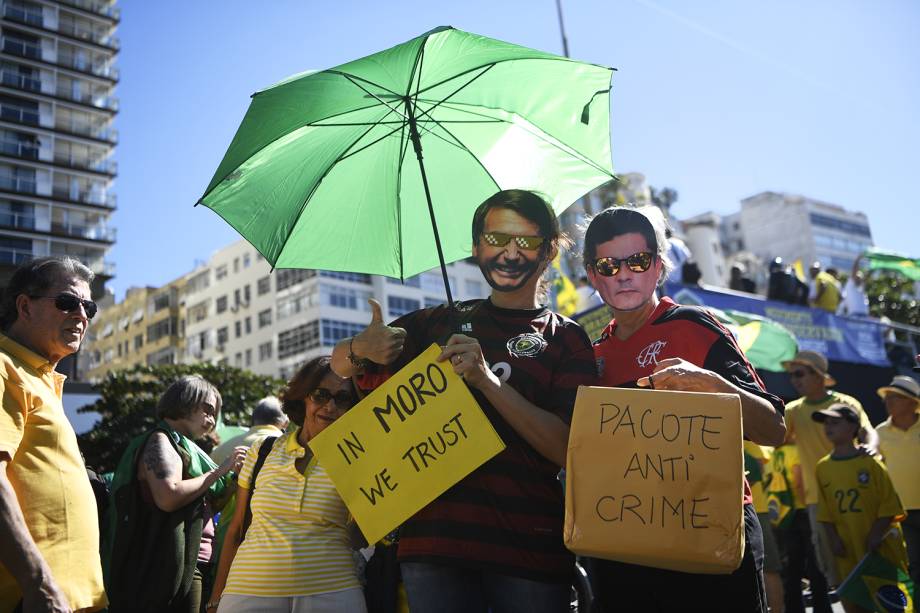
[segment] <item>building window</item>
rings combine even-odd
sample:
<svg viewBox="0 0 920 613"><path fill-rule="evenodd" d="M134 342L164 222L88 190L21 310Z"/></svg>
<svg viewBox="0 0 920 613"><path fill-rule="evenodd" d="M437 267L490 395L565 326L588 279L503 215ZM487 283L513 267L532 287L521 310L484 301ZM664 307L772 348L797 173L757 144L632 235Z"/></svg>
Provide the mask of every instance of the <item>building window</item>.
<svg viewBox="0 0 920 613"><path fill-rule="evenodd" d="M316 286L300 288L297 292L283 298L279 299L277 305L279 321L296 314L315 304L314 299L317 290Z"/></svg>
<svg viewBox="0 0 920 613"><path fill-rule="evenodd" d="M272 321L272 309L267 309L262 311L258 315L258 323L260 329L267 326L271 325Z"/></svg>
<svg viewBox="0 0 920 613"><path fill-rule="evenodd" d="M237 320L234 324L235 332L235 337L238 338L241 336L242 332L242 326L241 321Z"/></svg>
<svg viewBox="0 0 920 613"><path fill-rule="evenodd" d="M434 307L439 306L445 303L444 299L440 298L436 298L428 296L424 298L424 308L430 308Z"/></svg>
<svg viewBox="0 0 920 613"><path fill-rule="evenodd" d="M177 317L170 317L157 322L148 326L147 329L147 343L155 342L160 339L175 334L177 329Z"/></svg>
<svg viewBox="0 0 920 613"><path fill-rule="evenodd" d="M162 310L168 308L170 304L170 298L169 293L164 293L153 298L153 308L154 312Z"/></svg>
<svg viewBox="0 0 920 613"><path fill-rule="evenodd" d="M248 283L243 289L243 298L244 302L248 305L250 303L251 297L251 287Z"/></svg>
<svg viewBox="0 0 920 613"><path fill-rule="evenodd" d="M238 258L234 258L233 263L233 267L234 273L238 273L239 272L240 264L240 258L236 257Z"/></svg>
<svg viewBox="0 0 920 613"><path fill-rule="evenodd" d="M228 327L224 326L217 330L217 343L218 347L222 347L228 342L229 338L229 332Z"/></svg>
<svg viewBox="0 0 920 613"><path fill-rule="evenodd" d="M245 355L244 363L245 367L250 367L252 362L252 351L251 349L247 349L246 348L244 356Z"/></svg>
<svg viewBox="0 0 920 613"><path fill-rule="evenodd" d="M277 270L276 277L276 291L280 291L303 281L316 275L314 270L291 269Z"/></svg>
<svg viewBox="0 0 920 613"><path fill-rule="evenodd" d="M278 357L282 359L302 353L309 349L320 346L319 323L315 320L280 333L278 339Z"/></svg>
<svg viewBox="0 0 920 613"><path fill-rule="evenodd" d="M465 280L465 289L468 296L472 298L480 298L484 296L483 292L482 283L477 280Z"/></svg>
<svg viewBox="0 0 920 613"><path fill-rule="evenodd" d="M203 302L188 308L188 320L192 323L196 323L207 318L207 302Z"/></svg>
<svg viewBox="0 0 920 613"><path fill-rule="evenodd" d="M216 301L216 313L220 314L227 310L227 296L226 295L219 297Z"/></svg>
<svg viewBox="0 0 920 613"><path fill-rule="evenodd" d="M238 352L235 355L234 362L234 366L237 368L242 368L242 353Z"/></svg>
<svg viewBox="0 0 920 613"><path fill-rule="evenodd" d="M362 324L341 321L321 319L322 329L322 342L324 346L333 346L340 340L357 334L364 330L366 326Z"/></svg>
<svg viewBox="0 0 920 613"><path fill-rule="evenodd" d="M388 309L391 317L398 317L405 314L420 309L420 301L413 299L397 296L390 295L388 298Z"/></svg>
<svg viewBox="0 0 920 613"><path fill-rule="evenodd" d="M260 296L270 292L270 276L266 276L257 280L257 294Z"/></svg>
<svg viewBox="0 0 920 613"><path fill-rule="evenodd" d="M220 265L215 270L215 276L217 281L221 280L226 277L227 277L228 273L227 265Z"/></svg>
<svg viewBox="0 0 920 613"><path fill-rule="evenodd" d="M365 284L371 284L371 278L368 274L333 271L321 271L320 274L321 277L337 279L355 282Z"/></svg>
<svg viewBox="0 0 920 613"><path fill-rule="evenodd" d="M351 288L325 283L320 283L320 290L321 304L354 310L368 310L367 300L373 295L370 292L358 290Z"/></svg>
<svg viewBox="0 0 920 613"><path fill-rule="evenodd" d="M416 276L408 278L404 280L393 278L387 278L387 282L393 284L400 284L408 287L419 288L421 287L421 275L416 275Z"/></svg>
<svg viewBox="0 0 920 613"><path fill-rule="evenodd" d="M144 343L144 336L141 334L134 336L134 350L139 351L143 347Z"/></svg>
<svg viewBox="0 0 920 613"><path fill-rule="evenodd" d="M263 361L271 359L272 355L272 343L271 341L263 343L259 345L259 360Z"/></svg>
<svg viewBox="0 0 920 613"><path fill-rule="evenodd" d="M235 289L237 290L234 290L234 306L238 308L240 306L241 302L241 294L239 289Z"/></svg>
<svg viewBox="0 0 920 613"><path fill-rule="evenodd" d="M247 316L244 320L244 330L245 334L250 334L252 330L251 319L251 317Z"/></svg>
<svg viewBox="0 0 920 613"><path fill-rule="evenodd" d="M251 257L249 253L245 253L247 254L244 254L242 260L243 264L243 268L247 268L250 266L251 262Z"/></svg>

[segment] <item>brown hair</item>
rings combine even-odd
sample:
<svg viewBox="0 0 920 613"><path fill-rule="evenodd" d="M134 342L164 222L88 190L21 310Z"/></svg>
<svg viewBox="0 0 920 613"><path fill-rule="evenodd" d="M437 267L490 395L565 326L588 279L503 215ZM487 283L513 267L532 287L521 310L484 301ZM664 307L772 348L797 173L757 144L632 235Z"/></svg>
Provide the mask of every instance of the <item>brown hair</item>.
<svg viewBox="0 0 920 613"><path fill-rule="evenodd" d="M160 398L157 405L156 412L158 418L181 419L189 417L199 405L207 401L209 397L213 395L215 404L215 417L219 414L222 403L222 399L217 387L199 375L186 375L181 377L169 386Z"/></svg>
<svg viewBox="0 0 920 613"><path fill-rule="evenodd" d="M282 409L296 426L303 426L306 410L305 399L317 388L324 377L331 372L331 358L327 356L322 356L312 359L305 363L293 376L282 391L280 397L282 404ZM352 381L348 380L348 387L352 394L357 398Z"/></svg>
<svg viewBox="0 0 920 613"><path fill-rule="evenodd" d="M477 245L483 231L486 217L490 210L500 208L510 210L538 226L540 232L540 236L546 239L541 248L541 255L545 258L552 248L561 249L569 248L572 244L570 239L562 232L558 219L549 203L539 195L531 191L515 189L510 189L497 192L479 205L474 214L472 225L472 244Z"/></svg>

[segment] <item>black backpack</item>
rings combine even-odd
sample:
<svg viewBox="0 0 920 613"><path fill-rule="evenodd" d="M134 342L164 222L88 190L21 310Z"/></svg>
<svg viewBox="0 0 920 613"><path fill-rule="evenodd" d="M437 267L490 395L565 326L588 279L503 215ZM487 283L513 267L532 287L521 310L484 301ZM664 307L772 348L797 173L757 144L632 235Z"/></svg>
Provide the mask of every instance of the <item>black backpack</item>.
<svg viewBox="0 0 920 613"><path fill-rule="evenodd" d="M254 465L250 481L249 496L244 517L240 539L240 543L244 538L252 519L251 506L256 487L256 479L265 461L278 437L266 437L263 441L259 448L257 459Z"/></svg>

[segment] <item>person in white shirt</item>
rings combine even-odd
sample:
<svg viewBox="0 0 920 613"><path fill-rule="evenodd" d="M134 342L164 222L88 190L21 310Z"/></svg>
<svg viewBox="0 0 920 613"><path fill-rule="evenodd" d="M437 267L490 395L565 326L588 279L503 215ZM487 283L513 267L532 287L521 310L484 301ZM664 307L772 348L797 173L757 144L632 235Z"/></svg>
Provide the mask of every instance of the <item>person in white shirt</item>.
<svg viewBox="0 0 920 613"><path fill-rule="evenodd" d="M860 316L869 316L869 307L868 298L865 291L865 278L863 273L859 268L859 264L862 256L860 256L854 261L851 273L844 286L842 299L838 307L837 315Z"/></svg>

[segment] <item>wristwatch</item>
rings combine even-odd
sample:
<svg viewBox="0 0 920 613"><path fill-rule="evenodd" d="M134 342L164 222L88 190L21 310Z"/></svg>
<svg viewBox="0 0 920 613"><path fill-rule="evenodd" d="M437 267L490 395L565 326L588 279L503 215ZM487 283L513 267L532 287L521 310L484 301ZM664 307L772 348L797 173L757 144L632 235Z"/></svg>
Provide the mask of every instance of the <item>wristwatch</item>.
<svg viewBox="0 0 920 613"><path fill-rule="evenodd" d="M370 364L370 360L366 358L361 358L354 354L353 349L353 345L354 337L351 337L349 344L349 350L348 359L352 365L359 368L363 368Z"/></svg>

